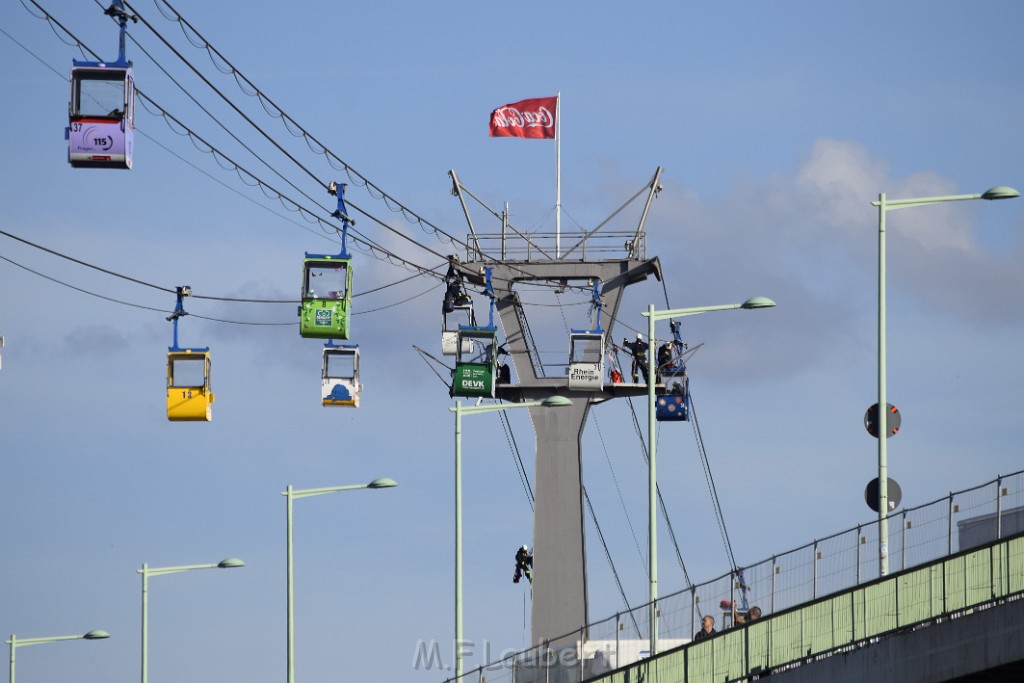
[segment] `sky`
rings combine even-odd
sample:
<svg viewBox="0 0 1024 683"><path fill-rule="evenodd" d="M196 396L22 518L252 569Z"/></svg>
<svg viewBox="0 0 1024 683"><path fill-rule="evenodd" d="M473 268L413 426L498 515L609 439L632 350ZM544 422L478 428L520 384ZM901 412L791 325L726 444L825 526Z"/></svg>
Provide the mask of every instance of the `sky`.
<svg viewBox="0 0 1024 683"><path fill-rule="evenodd" d="M117 31L98 3L4 0L0 13L4 140L0 229L38 246L0 234L0 416L3 494L0 498L0 633L27 638L108 630L111 639L18 649L18 681L123 681L139 675L141 582L137 569L245 560L245 568L151 577L149 596L150 681L281 680L285 678L285 487L318 488L393 478L399 487L295 500L296 680L443 681L448 673L412 667L418 642L451 643L453 629L454 428L446 386L414 347L440 357L440 283L380 256L386 251L428 271L441 266L468 232L448 171L524 230L553 230L556 146L549 141L491 139L485 126L491 109L526 98L561 95L562 231L593 229L664 169L646 225L648 255L660 258L665 277L628 288L612 331L616 338L646 327L642 309L718 305L769 296L776 308L687 317L691 388L736 561L744 566L873 519L862 492L876 472L876 441L863 429L863 413L877 399L877 199L980 193L992 186L1024 187L1021 2L936 2L610 3L603 0L522 6L470 2L312 3L138 2L127 49L139 88L153 105L139 106L133 170L74 170L66 163L67 77L77 40L108 60L117 56ZM888 398L902 413L902 431L888 443L890 471L911 507L1022 469L1024 201L948 203L887 214ZM501 649L528 645L528 591L511 581L515 548L532 541L533 513L498 414L466 418L464 462L465 636ZM347 180L360 234L382 246L374 255L355 248L353 342L360 345L364 389L359 409L324 409L319 403L320 342L298 336L294 304L240 304L215 299L297 300L303 252L335 252L338 241L250 180L253 175L324 218L335 208L323 186L345 174L315 152L323 145L392 199ZM584 483L631 605L646 602L646 470L627 401L594 407L583 438ZM659 481L693 581L711 580L729 571L691 427L664 424L659 431ZM181 345L211 347L215 398L211 423L168 423L165 414L165 367L175 286L194 289L179 329ZM587 325L586 295L569 291L534 330L546 355L568 354L567 328ZM624 608L591 521L587 521L590 617L599 620ZM534 440L525 410L508 417L531 478ZM660 563L662 594L686 587L667 550ZM309 146L272 115L282 110L320 143ZM640 214L634 204L611 224L634 230ZM498 230L481 210L473 218L481 233ZM406 220L398 205L425 219L428 227ZM274 104L251 98L253 84Z"/></svg>

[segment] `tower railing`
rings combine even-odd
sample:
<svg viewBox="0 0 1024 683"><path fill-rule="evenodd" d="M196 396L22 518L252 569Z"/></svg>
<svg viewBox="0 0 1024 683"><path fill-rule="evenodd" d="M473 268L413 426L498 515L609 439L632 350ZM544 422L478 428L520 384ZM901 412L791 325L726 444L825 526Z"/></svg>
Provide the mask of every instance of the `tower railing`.
<svg viewBox="0 0 1024 683"><path fill-rule="evenodd" d="M533 262L542 261L576 261L615 260L628 258L646 260L646 233L633 231L611 231L568 233L564 232L558 233L553 232L469 234L466 239L466 260L471 262L492 260Z"/></svg>

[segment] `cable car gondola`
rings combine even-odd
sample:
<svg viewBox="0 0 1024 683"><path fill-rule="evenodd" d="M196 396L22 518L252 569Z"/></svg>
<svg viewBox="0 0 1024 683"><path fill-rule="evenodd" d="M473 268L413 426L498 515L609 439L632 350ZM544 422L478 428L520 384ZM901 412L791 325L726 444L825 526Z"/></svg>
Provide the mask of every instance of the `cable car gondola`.
<svg viewBox="0 0 1024 683"><path fill-rule="evenodd" d="M497 332L495 327L474 327L464 326L459 329L457 338L458 350L452 389L452 396L475 397L495 397L495 379L497 368Z"/></svg>
<svg viewBox="0 0 1024 683"><path fill-rule="evenodd" d="M657 376L660 380L657 385L655 404L655 415L657 421L688 421L690 412L690 399L688 387L688 380L683 352L686 348L680 337L679 326L675 321L669 321L673 336L673 340L662 345L657 352Z"/></svg>
<svg viewBox="0 0 1024 683"><path fill-rule="evenodd" d="M127 20L137 21L137 17L126 12L120 0L116 0L104 13L117 18L120 28L119 55L115 62L94 62L73 60L70 78L71 90L69 108L69 124L65 132L68 143L68 160L73 168L87 167L131 169L133 161L134 131L134 81L131 62L125 58L125 36Z"/></svg>
<svg viewBox="0 0 1024 683"><path fill-rule="evenodd" d="M467 325L459 326L456 338L456 360L451 391L451 396L470 397L495 397L495 391L497 371L497 329L493 322L494 304L494 296L491 284L491 268L486 269L486 292L490 299L489 325L485 326Z"/></svg>
<svg viewBox="0 0 1024 683"><path fill-rule="evenodd" d="M446 285L446 291L442 306L442 355L456 356L458 348L458 331L461 326L472 327L477 326L471 297L465 292L461 275L456 272L451 264L445 277ZM466 352L471 352L467 347Z"/></svg>
<svg viewBox="0 0 1024 683"><path fill-rule="evenodd" d="M347 229L352 222L348 216L344 201L345 185L331 182L327 189L330 194L337 196L337 210L331 215L342 220L342 232L341 253L336 256L305 254L302 304L299 309L301 337L328 338L323 350L321 386L321 402L324 407L333 406L359 407L359 399L362 386L359 377L359 345L335 345L333 339L348 339L352 275L351 260L346 248Z"/></svg>
<svg viewBox="0 0 1024 683"><path fill-rule="evenodd" d="M595 278L593 285L593 305L596 310L594 330L580 330L572 329L570 333L570 348L568 389L591 390L599 391L603 389L604 336L600 321L602 305L599 292L599 284Z"/></svg>
<svg viewBox="0 0 1024 683"><path fill-rule="evenodd" d="M347 228L351 221L345 212L343 196L344 186L331 182L329 192L338 196L338 209L333 215L343 221L341 251L338 255L314 254L306 253L303 268L303 286L299 310L300 322L300 335L305 338L349 339L352 277L351 258L346 249Z"/></svg>
<svg viewBox="0 0 1024 683"><path fill-rule="evenodd" d="M211 405L214 401L214 395L211 389L211 361L209 348L182 348L178 346L178 319L188 314L183 309L183 297L191 295L190 286L177 287L177 302L174 312L167 319L173 323L173 345L168 349L167 362L167 416L169 421L212 421Z"/></svg>
<svg viewBox="0 0 1024 683"><path fill-rule="evenodd" d="M476 327L476 322L472 304L456 305L449 311L442 312L442 354L448 356L456 356L458 351L458 332L461 327Z"/></svg>
<svg viewBox="0 0 1024 683"><path fill-rule="evenodd" d="M359 378L359 350L357 345L337 345L329 342L324 346L323 355L322 378L322 406L338 406L359 407L359 397L362 387Z"/></svg>

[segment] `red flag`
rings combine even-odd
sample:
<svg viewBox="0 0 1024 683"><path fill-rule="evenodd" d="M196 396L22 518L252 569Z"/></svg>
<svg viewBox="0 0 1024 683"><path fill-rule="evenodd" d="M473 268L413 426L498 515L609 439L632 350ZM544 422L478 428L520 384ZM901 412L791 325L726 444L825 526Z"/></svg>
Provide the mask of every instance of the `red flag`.
<svg viewBox="0 0 1024 683"><path fill-rule="evenodd" d="M530 99L502 106L492 111L490 119L490 137L513 137L537 139L554 139L556 131L555 118L558 96L542 98Z"/></svg>

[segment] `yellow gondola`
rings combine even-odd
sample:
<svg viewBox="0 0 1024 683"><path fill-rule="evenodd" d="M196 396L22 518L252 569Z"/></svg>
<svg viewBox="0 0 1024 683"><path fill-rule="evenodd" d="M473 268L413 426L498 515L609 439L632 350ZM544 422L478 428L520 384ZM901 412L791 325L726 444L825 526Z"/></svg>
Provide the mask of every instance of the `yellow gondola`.
<svg viewBox="0 0 1024 683"><path fill-rule="evenodd" d="M171 349L168 354L167 369L167 416L169 421L211 421L214 396L210 386L211 357L208 349Z"/></svg>
<svg viewBox="0 0 1024 683"><path fill-rule="evenodd" d="M177 300L175 309L167 320L173 323L173 345L168 348L167 365L167 418L171 421L212 421L211 405L214 401L214 395L211 389L211 361L209 348L182 348L178 346L178 320L187 314L183 307L183 298L191 295L191 288L187 286L177 287Z"/></svg>

